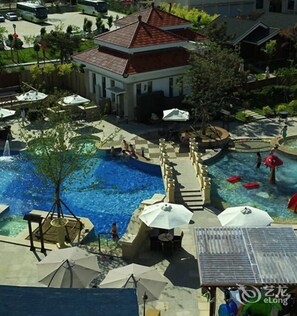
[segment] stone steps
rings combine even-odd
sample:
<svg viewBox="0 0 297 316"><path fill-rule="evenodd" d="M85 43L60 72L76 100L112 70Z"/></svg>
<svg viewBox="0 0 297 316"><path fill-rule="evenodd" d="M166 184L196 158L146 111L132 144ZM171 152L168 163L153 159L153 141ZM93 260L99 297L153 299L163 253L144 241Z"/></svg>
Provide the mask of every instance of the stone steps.
<svg viewBox="0 0 297 316"><path fill-rule="evenodd" d="M203 209L203 199L202 194L200 190L181 190L175 193L175 203L179 204L183 204L186 207L193 212L196 211L202 211Z"/></svg>
<svg viewBox="0 0 297 316"><path fill-rule="evenodd" d="M244 110L243 113L244 113L248 116L254 118L252 119L259 120L266 119L266 117L255 112L250 110Z"/></svg>

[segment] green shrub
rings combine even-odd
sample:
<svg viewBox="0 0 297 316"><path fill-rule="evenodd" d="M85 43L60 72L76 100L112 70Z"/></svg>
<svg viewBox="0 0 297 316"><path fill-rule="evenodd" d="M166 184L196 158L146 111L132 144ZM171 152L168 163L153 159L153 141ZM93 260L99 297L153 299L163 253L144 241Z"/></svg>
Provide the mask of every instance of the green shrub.
<svg viewBox="0 0 297 316"><path fill-rule="evenodd" d="M264 106L262 109L264 115L266 116L270 116L274 115L274 112L270 106Z"/></svg>
<svg viewBox="0 0 297 316"><path fill-rule="evenodd" d="M277 114L278 113L282 111L287 111L287 104L283 103L278 105L277 105L275 109L276 109Z"/></svg>
<svg viewBox="0 0 297 316"><path fill-rule="evenodd" d="M245 122L247 121L247 117L246 113L245 113L241 111L240 111L235 114L235 118L240 121Z"/></svg>
<svg viewBox="0 0 297 316"><path fill-rule="evenodd" d="M253 90L248 93L247 97L255 107L262 107L268 104L272 106L274 106L283 102L284 102L284 86L274 85L270 85L272 86L266 86L260 89Z"/></svg>
<svg viewBox="0 0 297 316"><path fill-rule="evenodd" d="M297 100L292 100L287 106L287 111L291 114L296 114L297 112Z"/></svg>

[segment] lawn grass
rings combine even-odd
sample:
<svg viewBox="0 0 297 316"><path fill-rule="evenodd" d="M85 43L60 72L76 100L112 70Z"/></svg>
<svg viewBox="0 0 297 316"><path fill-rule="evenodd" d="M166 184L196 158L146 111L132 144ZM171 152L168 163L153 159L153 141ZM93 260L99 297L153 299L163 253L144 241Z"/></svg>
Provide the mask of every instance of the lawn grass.
<svg viewBox="0 0 297 316"><path fill-rule="evenodd" d="M251 110L260 115L264 115L263 109L258 108L254 108Z"/></svg>
<svg viewBox="0 0 297 316"><path fill-rule="evenodd" d="M36 62L37 58L36 53L32 47L28 48L23 48L18 51L19 58L19 62L21 63L25 63ZM5 65L16 64L17 62L17 52L13 50L11 55L11 50L6 50L4 51L0 51L0 60L1 64ZM97 47L99 46L92 41L94 40L89 39L87 40L83 40L78 51L81 52L87 50L91 48ZM53 54L50 50L46 50L46 55L45 53L46 60L51 60L60 58L59 57L59 52ZM39 50L38 57L39 55L39 60L42 61L43 59L43 52Z"/></svg>

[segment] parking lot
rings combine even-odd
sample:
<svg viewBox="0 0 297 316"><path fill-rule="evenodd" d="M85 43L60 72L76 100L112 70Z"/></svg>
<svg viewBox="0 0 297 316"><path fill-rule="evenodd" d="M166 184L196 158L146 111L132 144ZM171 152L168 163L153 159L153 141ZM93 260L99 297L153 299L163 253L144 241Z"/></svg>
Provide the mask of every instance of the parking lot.
<svg viewBox="0 0 297 316"><path fill-rule="evenodd" d="M0 27L6 27L8 34L12 34L14 32L13 25L14 23L16 26L16 32L24 43L25 48L27 44L24 40L24 36L28 36L31 35L35 36L40 34L40 28L45 27L48 33L54 29L56 25L63 25L64 32L69 25L73 25L78 26L82 31L84 19L87 18L93 22L92 30L96 29L95 21L96 23L96 17L88 15L83 14L78 12L67 12L69 13L57 14L49 14L47 22L42 24L38 24L30 22L23 20L15 21L11 21L5 20L5 22L0 23ZM120 18L125 15L113 12L109 10L108 15L112 15L115 19L117 14ZM102 19L108 29L107 23L107 18ZM114 26L111 28L114 29Z"/></svg>

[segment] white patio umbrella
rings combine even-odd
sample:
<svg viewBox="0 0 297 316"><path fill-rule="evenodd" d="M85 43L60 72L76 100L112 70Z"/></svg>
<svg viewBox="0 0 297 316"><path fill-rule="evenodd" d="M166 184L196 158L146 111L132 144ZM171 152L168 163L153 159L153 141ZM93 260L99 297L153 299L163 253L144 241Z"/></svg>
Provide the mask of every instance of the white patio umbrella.
<svg viewBox="0 0 297 316"><path fill-rule="evenodd" d="M16 100L27 102L40 101L46 99L48 95L45 94L37 91L35 90L31 90L27 92L20 95L16 97L18 99Z"/></svg>
<svg viewBox="0 0 297 316"><path fill-rule="evenodd" d="M174 108L169 110L164 110L163 113L163 120L166 121L185 121L189 120L189 112L177 109L178 108Z"/></svg>
<svg viewBox="0 0 297 316"><path fill-rule="evenodd" d="M247 206L240 206L234 207L227 208L221 213L218 216L219 221L221 222L222 226L231 226L250 227L267 226L271 224L273 220L267 212L253 207Z"/></svg>
<svg viewBox="0 0 297 316"><path fill-rule="evenodd" d="M88 253L88 252L77 247L66 248L52 251L41 261L37 263L38 277L39 282L48 286L48 287L61 288L86 288L94 278L98 276L99 270L97 259L95 255Z"/></svg>
<svg viewBox="0 0 297 316"><path fill-rule="evenodd" d="M193 215L193 213L184 206L180 204L176 204L161 202L162 203L157 203L146 207L142 213L139 217L147 226L155 228L165 229L169 230L185 224L189 223Z"/></svg>
<svg viewBox="0 0 297 316"><path fill-rule="evenodd" d="M68 105L77 105L84 104L90 102L90 100L79 95L78 95L74 94L76 95L71 95L63 98L60 102L61 104Z"/></svg>
<svg viewBox="0 0 297 316"><path fill-rule="evenodd" d="M5 108L0 108L0 118L6 118L14 115L16 111L12 110L4 109Z"/></svg>
<svg viewBox="0 0 297 316"><path fill-rule="evenodd" d="M135 288L137 293L138 301L139 304L144 303L144 295L148 296L145 301L152 301L158 299L162 291L168 282L166 278L161 275L154 267L149 267L141 265L135 264L131 264L126 266L110 270L105 278L101 283L99 287L102 288Z"/></svg>

